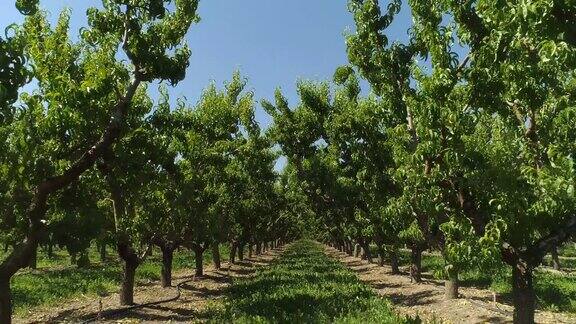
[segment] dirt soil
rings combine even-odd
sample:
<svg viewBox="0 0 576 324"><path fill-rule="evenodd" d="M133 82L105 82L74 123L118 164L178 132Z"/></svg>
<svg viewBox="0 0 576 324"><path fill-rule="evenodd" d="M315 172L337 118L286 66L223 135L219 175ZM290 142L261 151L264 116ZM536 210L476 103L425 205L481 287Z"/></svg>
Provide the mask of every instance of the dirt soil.
<svg viewBox="0 0 576 324"><path fill-rule="evenodd" d="M326 253L334 258L339 260L358 274L361 280L371 285L377 293L391 300L396 310L402 314L412 316L418 315L426 321L448 323L511 323L513 307L496 298L497 302L494 302L494 293L488 290L469 287L459 287L461 298L454 300L444 300L444 282L440 280L434 280L430 274L423 273L423 283L415 284L411 283L408 274L393 275L389 266L381 266L350 256L331 247L326 247ZM537 323L576 323L576 316L569 314L537 311L535 319Z"/></svg>
<svg viewBox="0 0 576 324"><path fill-rule="evenodd" d="M167 288L161 288L159 282L152 282L136 287L134 298L137 303L141 304L161 300L168 299L177 295L177 290L175 286L181 282L192 279L192 281L182 285L180 298L174 301L127 311L117 315L106 316L99 319L97 323L131 323L169 321L184 322L205 322L210 316L209 309L220 302L225 297L226 289L235 278L253 275L258 267L267 265L275 258L282 253L283 249L276 249L232 265L224 262L221 269L217 270L211 265L205 267L203 277L194 277L194 269L180 271L173 274L173 287ZM27 316L14 318L13 323L76 323L97 320L101 310L106 311L121 309L118 305L118 292L105 297L80 298L64 301L61 305L43 308L36 308Z"/></svg>

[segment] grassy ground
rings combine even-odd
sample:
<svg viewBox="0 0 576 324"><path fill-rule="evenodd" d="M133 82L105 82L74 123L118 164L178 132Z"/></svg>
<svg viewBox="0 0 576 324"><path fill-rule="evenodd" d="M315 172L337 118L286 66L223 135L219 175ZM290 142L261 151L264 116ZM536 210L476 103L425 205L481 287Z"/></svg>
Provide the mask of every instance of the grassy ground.
<svg viewBox="0 0 576 324"><path fill-rule="evenodd" d="M576 244L575 242L572 242L565 244L563 247L559 248L559 255L569 257L576 257Z"/></svg>
<svg viewBox="0 0 576 324"><path fill-rule="evenodd" d="M104 262L97 261L99 257L95 248L90 248L89 255L92 263L89 267L82 269L72 266L65 251L57 250L53 258L48 258L41 252L38 256L38 270L23 270L13 277L11 284L15 310L15 314L22 314L37 306L50 306L61 302L67 299L85 296L104 296L118 291L122 276L122 264L116 256L112 255ZM148 257L144 263L138 267L136 277L137 284L140 284L160 279L161 257L159 250L155 250L152 256ZM187 250L175 251L173 263L173 272L185 268L194 269L194 253ZM228 259L228 246L221 246L221 255L224 260ZM204 253L205 264L212 263L210 250ZM110 253L115 252L110 249Z"/></svg>
<svg viewBox="0 0 576 324"><path fill-rule="evenodd" d="M308 241L299 241L288 247L284 254L269 266L259 269L255 276L245 279L237 279L229 289L225 308L220 312L213 312L221 314L212 322L259 323L378 323L404 323L409 321L399 317L392 312L389 303L375 294L370 287L362 283L354 273L337 261L326 256L318 244Z"/></svg>
<svg viewBox="0 0 576 324"><path fill-rule="evenodd" d="M544 310L576 313L576 276L560 274L545 271L537 270L535 274L534 283L539 308ZM483 271L476 269L465 271L460 274L461 285L489 289L498 293L506 299L511 299L511 271L509 267L502 264L500 266L490 271ZM444 266L444 262L440 256L432 255L423 255L422 262L423 271L431 272L436 279L445 279L443 270ZM400 259L402 265L409 265L409 252L402 251ZM561 260L562 266L568 268L576 268L575 260Z"/></svg>

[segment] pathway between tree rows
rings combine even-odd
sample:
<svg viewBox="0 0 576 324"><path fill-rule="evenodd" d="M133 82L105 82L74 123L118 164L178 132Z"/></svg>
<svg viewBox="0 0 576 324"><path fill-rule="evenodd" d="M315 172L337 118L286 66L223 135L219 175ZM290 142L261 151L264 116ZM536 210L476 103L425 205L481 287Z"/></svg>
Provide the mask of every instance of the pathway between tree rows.
<svg viewBox="0 0 576 324"><path fill-rule="evenodd" d="M326 247L326 253L342 262L357 273L362 281L371 285L380 295L390 299L399 313L412 316L418 315L430 321L434 319L449 323L512 323L512 306L498 302L493 302L494 295L489 290L470 287L460 287L461 298L454 300L445 300L444 295L444 284L442 280L434 280L430 274L423 274L423 282L418 284L411 283L408 274L398 275L391 274L391 269L388 265L381 266L346 254L330 247ZM537 311L536 316L536 323L576 323L576 317L567 314Z"/></svg>
<svg viewBox="0 0 576 324"><path fill-rule="evenodd" d="M206 266L202 277L194 279L194 268L173 274L173 285L192 279L194 280L182 286L181 297L177 300L159 305L142 308L122 313L117 316L108 317L97 322L138 322L142 321L146 322L173 321L179 322L204 321L210 318L210 309L213 304L225 297L226 289L233 278L243 277L252 275L258 267L266 265L282 253L282 249L270 251L230 266L226 261L222 265L222 269L217 270L211 265ZM70 301L59 306L36 310L26 318L14 318L14 323L46 323L79 322L96 317L99 312L101 301L103 310L111 310L118 309L119 294L115 293L101 299L95 298ZM158 282L149 282L148 284L135 287L135 301L142 304L163 299L168 299L176 294L176 288L161 289Z"/></svg>

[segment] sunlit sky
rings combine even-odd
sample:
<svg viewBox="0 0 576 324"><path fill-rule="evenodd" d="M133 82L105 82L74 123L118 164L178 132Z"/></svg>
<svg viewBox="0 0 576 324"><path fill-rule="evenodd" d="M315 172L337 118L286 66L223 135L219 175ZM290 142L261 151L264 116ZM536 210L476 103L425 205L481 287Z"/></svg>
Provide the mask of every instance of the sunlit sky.
<svg viewBox="0 0 576 324"><path fill-rule="evenodd" d="M187 41L193 51L186 79L170 91L172 99L185 96L192 105L197 101L202 90L212 81L219 85L231 77L233 71L238 70L248 79L248 90L253 90L256 99L272 99L276 88L280 87L292 106L297 103L296 82L301 79L310 80L330 80L336 67L347 63L344 33L354 31L352 15L347 11L347 0L201 0L199 8L201 22L189 29ZM49 12L51 20L55 21L64 7L72 8L71 34L76 35L79 29L86 25L85 11L88 7L100 5L101 0L40 0L41 7ZM16 10L13 0L0 0L0 26L23 22L23 16ZM389 38L405 40L410 22L407 10L402 11L388 32ZM264 129L270 124L270 117L257 105L257 120Z"/></svg>

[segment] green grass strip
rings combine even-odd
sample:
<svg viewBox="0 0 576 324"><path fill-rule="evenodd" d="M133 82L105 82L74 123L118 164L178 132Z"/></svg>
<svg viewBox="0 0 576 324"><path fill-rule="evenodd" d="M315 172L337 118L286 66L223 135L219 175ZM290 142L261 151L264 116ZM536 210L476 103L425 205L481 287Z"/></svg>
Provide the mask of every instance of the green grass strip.
<svg viewBox="0 0 576 324"><path fill-rule="evenodd" d="M288 247L282 255L268 266L258 269L256 275L252 277L235 280L229 289L225 309L213 322L258 323L414 323L419 321L406 319L394 314L388 301L376 295L370 287L360 281L356 275L339 262L327 256L320 245L311 241L298 241Z"/></svg>

